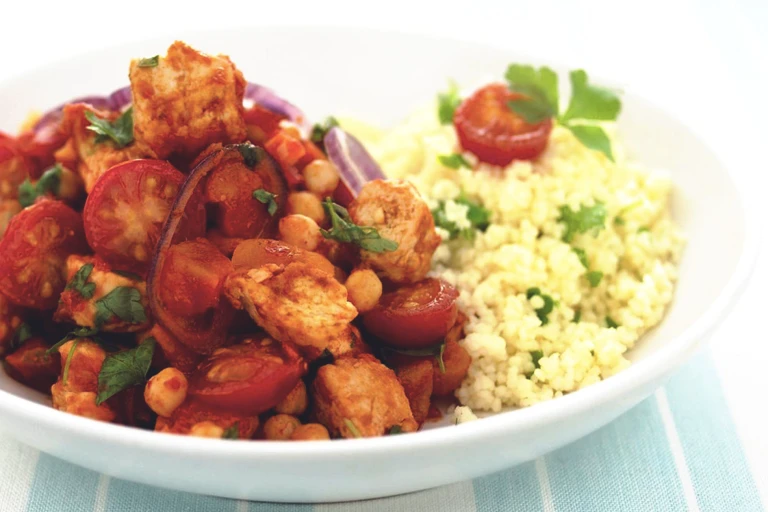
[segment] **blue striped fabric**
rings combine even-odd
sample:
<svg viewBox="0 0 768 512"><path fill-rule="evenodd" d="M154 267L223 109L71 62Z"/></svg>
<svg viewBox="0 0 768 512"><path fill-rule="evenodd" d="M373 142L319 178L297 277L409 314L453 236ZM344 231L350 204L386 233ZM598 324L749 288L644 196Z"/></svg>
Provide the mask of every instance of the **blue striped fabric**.
<svg viewBox="0 0 768 512"><path fill-rule="evenodd" d="M0 510L7 512L132 511L277 512L370 512L391 510L456 511L559 511L566 512L599 511L764 511L709 354L705 352L696 357L670 380L666 387L603 429L571 445L535 461L473 481L397 497L353 503L316 505L282 505L266 503L251 503L175 492L108 478L22 446L6 437L0 437Z"/></svg>

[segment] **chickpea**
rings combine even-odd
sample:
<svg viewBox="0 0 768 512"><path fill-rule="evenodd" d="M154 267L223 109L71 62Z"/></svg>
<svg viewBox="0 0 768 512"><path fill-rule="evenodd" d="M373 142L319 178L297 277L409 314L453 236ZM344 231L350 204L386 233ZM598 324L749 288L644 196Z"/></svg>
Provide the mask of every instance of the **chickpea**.
<svg viewBox="0 0 768 512"><path fill-rule="evenodd" d="M286 414L277 414L266 421L263 428L266 439L271 440L285 441L289 440L294 432L301 424L297 417Z"/></svg>
<svg viewBox="0 0 768 512"><path fill-rule="evenodd" d="M291 121L283 119L279 123L279 128L288 135L292 137L300 140L302 136L301 131L297 124Z"/></svg>
<svg viewBox="0 0 768 512"><path fill-rule="evenodd" d="M309 191L322 197L331 195L335 190L340 180L338 170L334 164L326 160L318 159L309 163L302 172L304 177L306 186Z"/></svg>
<svg viewBox="0 0 768 512"><path fill-rule="evenodd" d="M224 431L222 427L210 421L204 421L195 424L190 428L189 435L199 437L218 438L222 438Z"/></svg>
<svg viewBox="0 0 768 512"><path fill-rule="evenodd" d="M382 293L382 284L376 273L369 269L355 269L349 276L345 283L348 293L348 299L356 308L361 313L369 311L377 305Z"/></svg>
<svg viewBox="0 0 768 512"><path fill-rule="evenodd" d="M296 441L329 440L330 438L328 430L322 425L318 423L310 423L308 424L302 425L296 428L290 438L291 440Z"/></svg>
<svg viewBox="0 0 768 512"><path fill-rule="evenodd" d="M147 382L144 393L144 397L147 404L154 412L163 417L170 417L175 410L183 403L187 396L188 382L184 374L176 368L169 367L164 369L154 376Z"/></svg>
<svg viewBox="0 0 768 512"><path fill-rule="evenodd" d="M299 214L292 214L284 217L279 221L279 227L280 237L283 241L309 251L316 250L322 238L318 224L310 218Z"/></svg>
<svg viewBox="0 0 768 512"><path fill-rule="evenodd" d="M303 381L299 381L295 387L291 391L281 402L276 405L275 409L277 413L288 414L298 416L302 414L306 411L308 404L307 390Z"/></svg>
<svg viewBox="0 0 768 512"><path fill-rule="evenodd" d="M317 196L310 192L304 191L300 192L294 192L288 195L287 202L287 210L288 214L298 214L306 216L315 221L318 225L322 224L325 218L325 213L321 201Z"/></svg>

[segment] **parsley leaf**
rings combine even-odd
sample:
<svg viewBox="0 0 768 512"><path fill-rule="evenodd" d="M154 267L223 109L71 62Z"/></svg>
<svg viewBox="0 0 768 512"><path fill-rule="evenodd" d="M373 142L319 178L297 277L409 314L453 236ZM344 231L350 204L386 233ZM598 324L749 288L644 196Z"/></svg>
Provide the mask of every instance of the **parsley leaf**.
<svg viewBox="0 0 768 512"><path fill-rule="evenodd" d="M30 338L32 337L32 329L30 325L23 321L17 328L13 335L10 342L9 351L15 350L19 347Z"/></svg>
<svg viewBox="0 0 768 512"><path fill-rule="evenodd" d="M441 124L446 125L451 124L453 121L455 110L461 103L461 98L459 94L458 86L453 81L449 85L447 92L438 94L438 118Z"/></svg>
<svg viewBox="0 0 768 512"><path fill-rule="evenodd" d="M133 131L133 107L130 107L113 122L97 117L92 111L86 111L85 115L90 124L87 128L97 134L95 142L102 143L111 140L118 148L122 148L133 142L134 138Z"/></svg>
<svg viewBox="0 0 768 512"><path fill-rule="evenodd" d="M263 149L248 142L242 143L235 146L238 150L243 158L244 162L248 167L252 168L262 161L265 155Z"/></svg>
<svg viewBox="0 0 768 512"><path fill-rule="evenodd" d="M394 425L387 431L387 435L396 435L403 434L402 426L398 425Z"/></svg>
<svg viewBox="0 0 768 512"><path fill-rule="evenodd" d="M149 58L145 58L139 59L138 64L138 68L150 68L157 67L159 63L159 54Z"/></svg>
<svg viewBox="0 0 768 512"><path fill-rule="evenodd" d="M362 435L356 426L352 421L352 420L345 418L344 421L345 424L355 438L360 438L363 436Z"/></svg>
<svg viewBox="0 0 768 512"><path fill-rule="evenodd" d="M156 344L155 338L150 337L135 348L108 355L103 362L98 378L98 392L95 404L99 405L111 397L123 390L133 386L143 384L146 380L146 375L149 369L154 353Z"/></svg>
<svg viewBox="0 0 768 512"><path fill-rule="evenodd" d="M60 346L73 339L80 338L86 338L95 336L98 332L98 330L93 328L87 327L76 327L73 331L69 333L64 337L52 346L46 350L46 354L51 354L57 351Z"/></svg>
<svg viewBox="0 0 768 512"><path fill-rule="evenodd" d="M18 200L22 207L26 207L32 205L37 198L41 196L49 195L57 196L59 192L62 169L61 164L56 165L45 171L37 182L33 186L28 177L18 188Z"/></svg>
<svg viewBox="0 0 768 512"><path fill-rule="evenodd" d="M225 430L222 435L222 439L226 439L235 440L239 439L239 422L236 422Z"/></svg>
<svg viewBox="0 0 768 512"><path fill-rule="evenodd" d="M512 110L524 118L526 122L533 124L558 115L559 108L558 85L558 78L556 73L548 67L542 67L537 70L531 66L512 64L507 69L505 76L508 82L510 90L520 93L522 97L510 101L509 106Z"/></svg>
<svg viewBox="0 0 768 512"><path fill-rule="evenodd" d="M339 126L339 123L337 119L329 115L322 123L316 123L312 128L310 135L310 140L314 143L323 148L324 140L325 136L331 128Z"/></svg>
<svg viewBox="0 0 768 512"><path fill-rule="evenodd" d="M540 359L544 356L543 351L537 350L530 352L532 358L532 362L534 366L535 370L536 369L540 368Z"/></svg>
<svg viewBox="0 0 768 512"><path fill-rule="evenodd" d="M599 271L592 270L592 271L587 272L586 277L592 288L598 287L603 277L603 272Z"/></svg>
<svg viewBox="0 0 768 512"><path fill-rule="evenodd" d="M446 155L439 155L438 160L443 166L453 169L458 169L462 167L469 169L472 168L471 164L465 159L463 155L456 153L452 154Z"/></svg>
<svg viewBox="0 0 768 512"><path fill-rule="evenodd" d="M544 303L542 307L534 310L542 325L547 325L549 322L548 315L553 311L555 303L552 297L546 294L542 294L540 289L537 287L531 287L526 292L526 298L529 300L535 296L539 296L543 299Z"/></svg>
<svg viewBox="0 0 768 512"><path fill-rule="evenodd" d="M605 319L606 324L608 328L618 328L619 326L620 325L609 316L606 316Z"/></svg>
<svg viewBox="0 0 768 512"><path fill-rule="evenodd" d="M96 301L96 312L94 322L97 329L116 316L122 321L134 324L139 324L145 322L147 318L144 308L141 302L141 295L137 288L122 286L114 289L108 294Z"/></svg>
<svg viewBox="0 0 768 512"><path fill-rule="evenodd" d="M332 239L344 243L351 243L356 245L365 250L376 253L395 251L399 247L397 243L391 240L382 238L376 229L372 227L362 226L356 225L351 219L347 210L343 207L333 202L330 198L326 198L323 205L331 221L331 230L320 229L323 238Z"/></svg>
<svg viewBox="0 0 768 512"><path fill-rule="evenodd" d="M602 128L597 126L580 124L574 125L566 124L565 127L570 130L575 137L587 148L603 153L609 160L614 161L610 140Z"/></svg>
<svg viewBox="0 0 768 512"><path fill-rule="evenodd" d="M576 308L573 319L573 323L579 323L581 318L581 310Z"/></svg>
<svg viewBox="0 0 768 512"><path fill-rule="evenodd" d="M585 250L581 248L577 247L572 247L572 251L577 254L579 260L584 267L588 269L589 267L588 259Z"/></svg>
<svg viewBox="0 0 768 512"><path fill-rule="evenodd" d="M267 210L270 216L274 216L277 211L278 207L276 200L276 194L271 193L265 189L261 188L253 191L252 197L257 200L263 204L267 205Z"/></svg>
<svg viewBox="0 0 768 512"><path fill-rule="evenodd" d="M617 95L611 90L589 84L587 73L583 70L575 70L570 72L571 90L571 98L567 109L560 119L563 124L573 119L580 119L600 121L612 121L616 120L621 109L621 102Z"/></svg>
<svg viewBox="0 0 768 512"><path fill-rule="evenodd" d="M643 226L638 229L637 233L649 232L650 230L647 226Z"/></svg>
<svg viewBox="0 0 768 512"><path fill-rule="evenodd" d="M460 229L453 220L448 219L445 209L446 205L446 201L438 201L438 207L432 213L435 225L449 232L451 240L455 239L460 236L467 240L473 240L477 231L485 232L490 224L491 211L462 195L453 200L455 203L467 206L467 218L472 226L468 228Z"/></svg>
<svg viewBox="0 0 768 512"><path fill-rule="evenodd" d="M85 299L89 299L93 297L96 288L96 284L92 282L88 282L89 277L94 267L94 263L88 263L81 266L70 281L66 286L65 289L72 289L76 291Z"/></svg>
<svg viewBox="0 0 768 512"><path fill-rule="evenodd" d="M576 234L583 234L591 230L596 234L605 227L605 220L607 213L604 204L600 202L596 202L594 206L590 207L582 205L577 211L573 211L570 206L566 205L560 207L560 217L556 220L565 224L566 229L562 239L566 242L571 242Z"/></svg>
<svg viewBox="0 0 768 512"><path fill-rule="evenodd" d="M66 361L63 369L62 376L62 384L66 384L68 377L69 371L74 354L75 354L76 348L81 338L76 338L73 342L71 347L68 353Z"/></svg>

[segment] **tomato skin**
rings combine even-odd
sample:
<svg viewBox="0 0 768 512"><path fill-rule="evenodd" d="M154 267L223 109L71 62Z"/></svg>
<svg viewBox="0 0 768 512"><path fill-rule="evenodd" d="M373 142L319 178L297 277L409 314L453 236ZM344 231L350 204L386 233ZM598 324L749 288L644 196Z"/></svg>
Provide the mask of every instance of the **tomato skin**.
<svg viewBox="0 0 768 512"><path fill-rule="evenodd" d="M44 198L14 216L0 242L0 291L12 302L20 306L43 310L55 308L66 283L66 259L69 254L82 254L88 252L88 248L83 231L83 224L79 214L60 201Z"/></svg>
<svg viewBox="0 0 768 512"><path fill-rule="evenodd" d="M320 254L302 249L278 240L266 239L255 239L242 241L234 251L232 258L233 269L247 269L258 268L267 264L276 264L286 266L294 262L303 262L333 275L335 271L333 264L326 258Z"/></svg>
<svg viewBox="0 0 768 512"><path fill-rule="evenodd" d="M455 111L454 124L461 147L477 156L482 162L499 166L506 166L514 160L530 160L539 156L546 147L552 127L552 120L548 119L536 124L531 125L507 106L508 102L513 99L520 98L520 94L510 91L506 85L497 83L485 86L463 101Z"/></svg>
<svg viewBox="0 0 768 512"><path fill-rule="evenodd" d="M248 415L260 414L274 407L290 393L306 370L306 364L294 349L288 345L279 343L268 338L219 350L205 362L200 365L190 378L189 394L209 406Z"/></svg>
<svg viewBox="0 0 768 512"><path fill-rule="evenodd" d="M287 117L275 113L257 104L255 104L245 111L243 116L245 121L249 140L257 144L262 144L277 131L279 130L280 122Z"/></svg>
<svg viewBox="0 0 768 512"><path fill-rule="evenodd" d="M306 150L303 141L291 135L284 130L280 130L275 133L265 142L264 147L269 154L279 163L286 181L291 188L295 188L303 183L303 178L296 166L299 161L305 156Z"/></svg>
<svg viewBox="0 0 768 512"><path fill-rule="evenodd" d="M456 321L458 314L458 290L440 279L429 278L414 284L403 286L392 292L385 293L381 298L377 307L363 315L363 323L366 329L383 343L401 349L419 349L434 346L442 340Z"/></svg>
<svg viewBox="0 0 768 512"><path fill-rule="evenodd" d="M170 211L178 190L185 176L166 161L138 159L118 164L109 169L96 183L86 201L83 213L86 236L92 249L106 261L119 269L136 271L142 273L148 269L163 226ZM180 227L174 239L177 242L203 236L205 231L205 210L201 194L196 192L187 207Z"/></svg>
<svg viewBox="0 0 768 512"><path fill-rule="evenodd" d="M9 376L21 383L39 391L50 394L50 388L57 381L61 368L60 356L58 352L47 354L49 346L42 338L35 337L28 340L14 352L5 358L5 368Z"/></svg>
<svg viewBox="0 0 768 512"><path fill-rule="evenodd" d="M16 138L10 135L0 132L0 199L16 198L18 194L18 186L28 177L29 171L29 162L22 153L19 142Z"/></svg>

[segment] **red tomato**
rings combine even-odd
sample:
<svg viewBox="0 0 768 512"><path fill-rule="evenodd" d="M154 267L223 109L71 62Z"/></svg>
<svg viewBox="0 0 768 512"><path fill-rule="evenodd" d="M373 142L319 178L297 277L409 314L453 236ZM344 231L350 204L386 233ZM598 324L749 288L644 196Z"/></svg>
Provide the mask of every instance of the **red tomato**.
<svg viewBox="0 0 768 512"><path fill-rule="evenodd" d="M45 393L50 393L50 388L57 381L61 367L60 356L57 352L50 354L45 353L49 347L42 338L31 338L13 353L5 357L5 365L8 375L18 382Z"/></svg>
<svg viewBox="0 0 768 512"><path fill-rule="evenodd" d="M23 210L12 219L4 236L0 241L0 291L12 302L18 305L42 310L55 308L66 283L66 259L69 254L84 253L88 251L80 215L60 201L48 199L39 199L35 204Z"/></svg>
<svg viewBox="0 0 768 512"><path fill-rule="evenodd" d="M267 151L279 164L282 169L284 177L290 187L295 187L302 183L303 179L296 166L299 161L306 153L306 149L302 140L294 137L285 131L278 131L270 138L266 142L264 146Z"/></svg>
<svg viewBox="0 0 768 512"><path fill-rule="evenodd" d="M232 263L235 269L247 269L258 268L267 264L287 265L294 262L300 261L333 275L335 271L333 264L325 257L315 252L310 252L278 240L264 239L254 239L241 242L234 251L232 258Z"/></svg>
<svg viewBox="0 0 768 512"><path fill-rule="evenodd" d="M261 160L252 168L247 167L242 160L225 160L209 176L205 186L205 199L212 207L214 222L219 231L226 237L243 238L271 237L276 234L277 222L282 215L287 198L288 189L281 172L274 160L260 148L256 148ZM253 192L262 188L273 195L278 209L271 215L268 211L269 203L265 204L253 197Z"/></svg>
<svg viewBox="0 0 768 512"><path fill-rule="evenodd" d="M401 287L382 296L377 307L363 315L363 322L367 330L386 344L403 349L419 349L435 345L443 339L454 324L458 315L457 290L442 280L429 278L417 283Z"/></svg>
<svg viewBox="0 0 768 512"><path fill-rule="evenodd" d="M184 175L164 160L132 160L114 166L101 176L86 200L83 215L86 236L92 249L106 261L120 269L145 271L150 265L161 231L180 186L185 179ZM201 195L197 192L189 202L174 241L181 241L205 235L205 210Z"/></svg>
<svg viewBox="0 0 768 512"><path fill-rule="evenodd" d="M29 167L27 159L23 155L19 146L18 140L14 137L0 131L0 198L16 198L18 194L18 187L28 176Z"/></svg>
<svg viewBox="0 0 768 512"><path fill-rule="evenodd" d="M43 172L55 163L54 153L66 143L68 136L61 128L59 124L50 124L37 131L33 131L27 132L19 136L19 145L23 154L27 157L29 164L29 170L30 176L34 179L39 178Z"/></svg>
<svg viewBox="0 0 768 512"><path fill-rule="evenodd" d="M490 84L478 90L471 96L464 100L455 112L454 123L461 146L466 150L476 155L481 161L494 165L505 166L515 159L528 160L536 158L546 147L552 127L551 118L536 124L530 124L508 107L508 102L513 99L520 98L520 94L510 91L505 84Z"/></svg>
<svg viewBox="0 0 768 512"><path fill-rule="evenodd" d="M219 350L196 370L190 380L190 394L210 406L251 415L259 414L272 408L285 398L296 385L306 370L306 364L292 347L266 338L259 341L238 345Z"/></svg>
<svg viewBox="0 0 768 512"><path fill-rule="evenodd" d="M286 118L267 109L255 104L244 112L244 118L246 125L249 140L255 143L262 144L276 132L279 128L280 122Z"/></svg>

